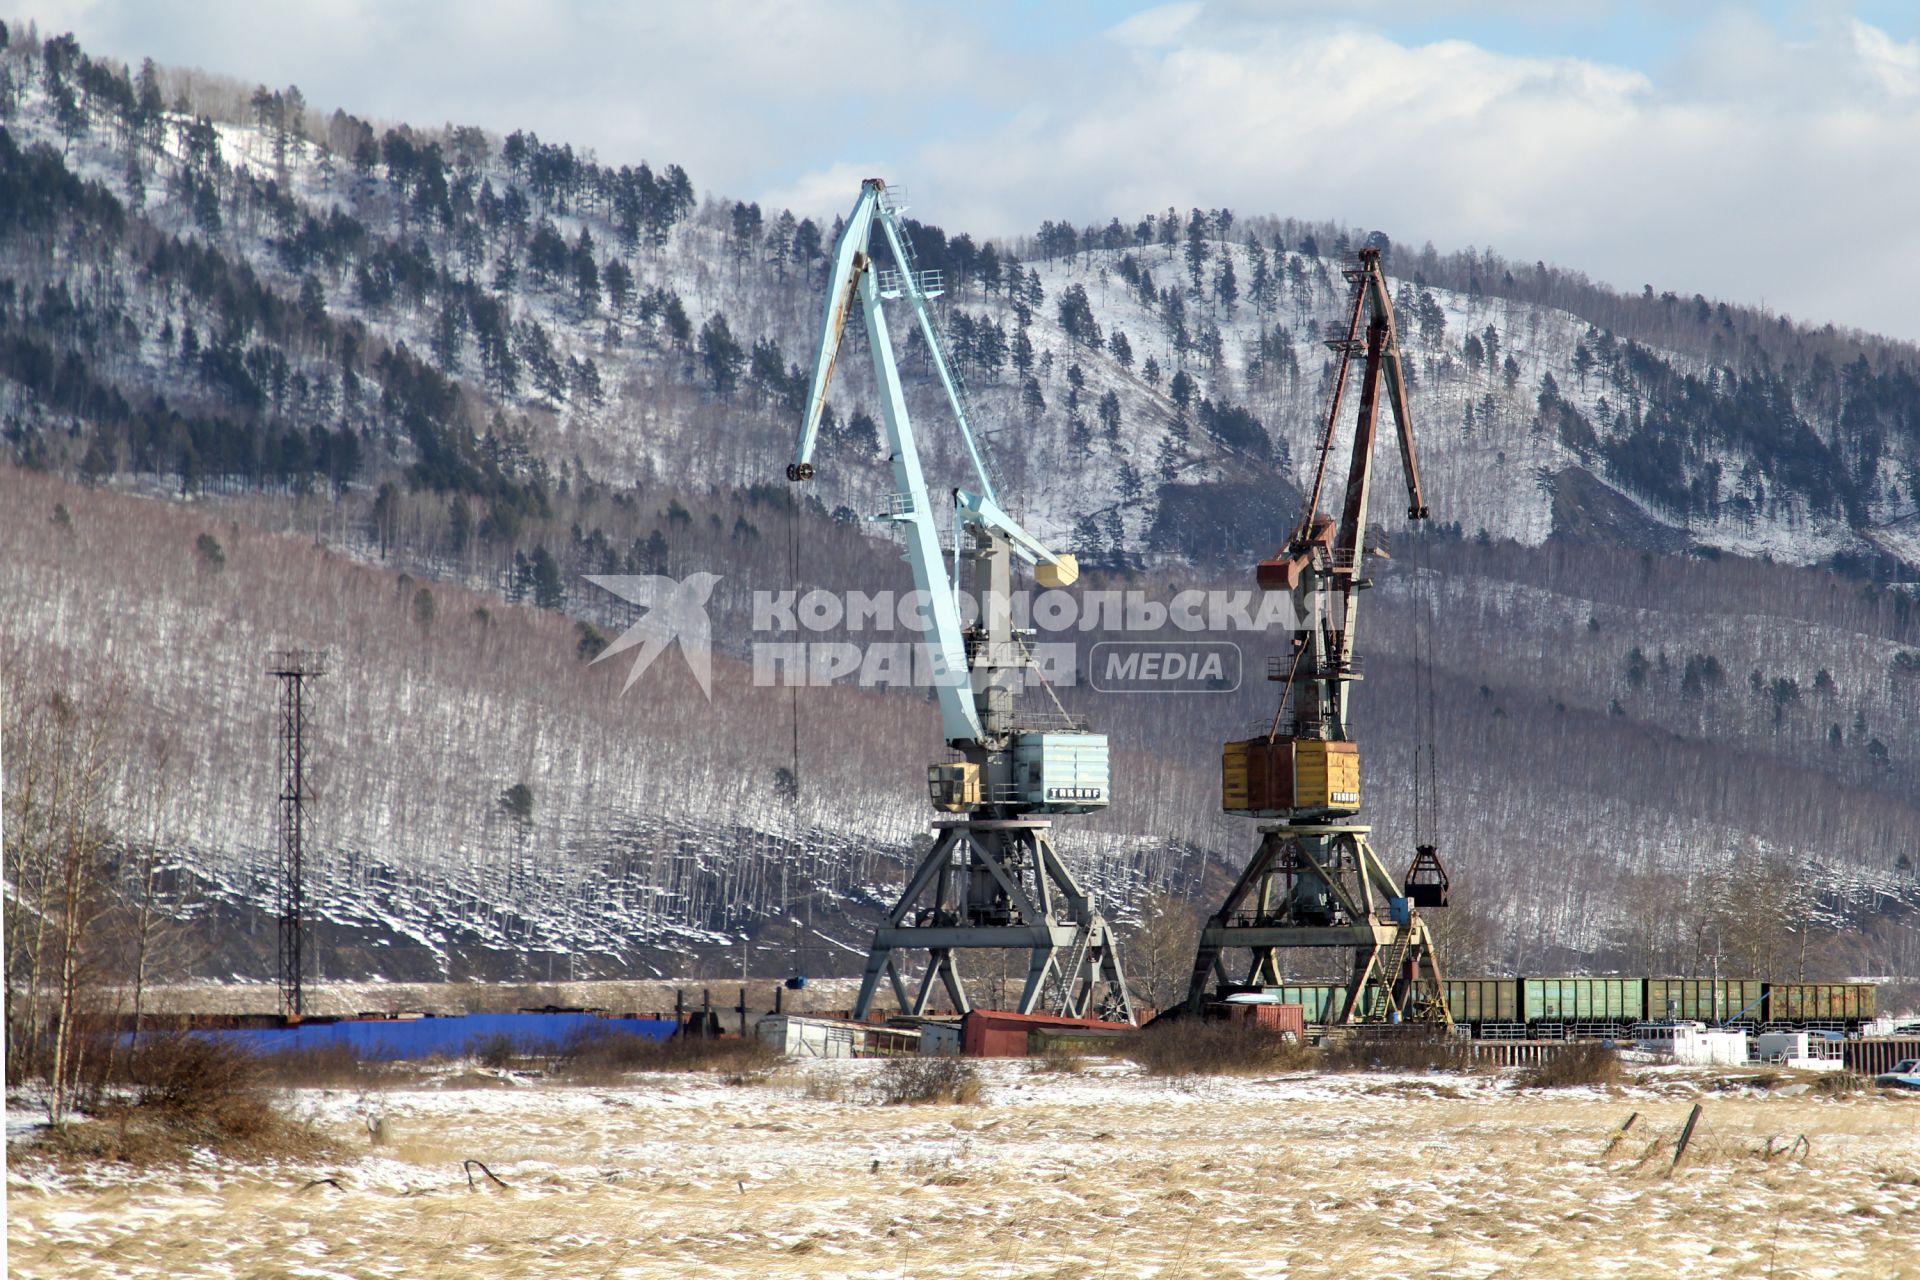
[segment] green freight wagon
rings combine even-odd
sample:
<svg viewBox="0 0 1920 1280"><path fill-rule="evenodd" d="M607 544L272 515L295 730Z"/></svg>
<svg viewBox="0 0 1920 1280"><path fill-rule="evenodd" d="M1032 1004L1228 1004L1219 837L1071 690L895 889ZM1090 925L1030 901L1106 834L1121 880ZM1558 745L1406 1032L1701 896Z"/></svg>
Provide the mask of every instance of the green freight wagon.
<svg viewBox="0 0 1920 1280"><path fill-rule="evenodd" d="M1693 978L1651 978L1646 980L1646 1008L1648 1018L1658 1020L1671 1016L1677 1019L1710 1023L1741 1020L1763 1021L1765 984L1757 980Z"/></svg>
<svg viewBox="0 0 1920 1280"><path fill-rule="evenodd" d="M1443 982L1443 991L1450 1015L1456 1023L1517 1023L1521 1021L1518 1004L1516 980L1511 978L1476 978L1472 979L1449 979Z"/></svg>
<svg viewBox="0 0 1920 1280"><path fill-rule="evenodd" d="M1638 978L1564 978L1523 978L1520 983L1523 1020L1529 1023L1550 1022L1566 1023L1635 1022L1644 1020L1646 1015L1645 980Z"/></svg>
<svg viewBox="0 0 1920 1280"><path fill-rule="evenodd" d="M1821 1022L1855 1024L1870 1020L1877 1014L1876 988L1868 984L1771 983L1767 986L1767 1021L1786 1023Z"/></svg>

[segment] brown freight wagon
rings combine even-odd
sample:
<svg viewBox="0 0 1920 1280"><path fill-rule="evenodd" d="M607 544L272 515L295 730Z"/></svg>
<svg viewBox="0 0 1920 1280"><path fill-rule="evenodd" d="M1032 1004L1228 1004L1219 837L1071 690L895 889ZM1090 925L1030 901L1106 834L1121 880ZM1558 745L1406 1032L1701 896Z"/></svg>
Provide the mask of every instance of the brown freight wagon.
<svg viewBox="0 0 1920 1280"><path fill-rule="evenodd" d="M1297 1038L1304 1038L1306 1025L1303 1007L1296 1003L1241 1003L1222 1001L1207 1005L1208 1016L1233 1023L1275 1033L1290 1033Z"/></svg>
<svg viewBox="0 0 1920 1280"><path fill-rule="evenodd" d="M1031 1039L1035 1032L1075 1030L1124 1034L1134 1030L1133 1024L1045 1015L1030 1015L1004 1011L974 1010L964 1015L961 1025L962 1054L971 1057L1027 1057L1031 1051Z"/></svg>
<svg viewBox="0 0 1920 1280"><path fill-rule="evenodd" d="M1876 1016L1877 989L1868 984L1774 983L1769 985L1767 996L1767 1017L1769 1021L1796 1024L1814 1022L1851 1024L1868 1021Z"/></svg>

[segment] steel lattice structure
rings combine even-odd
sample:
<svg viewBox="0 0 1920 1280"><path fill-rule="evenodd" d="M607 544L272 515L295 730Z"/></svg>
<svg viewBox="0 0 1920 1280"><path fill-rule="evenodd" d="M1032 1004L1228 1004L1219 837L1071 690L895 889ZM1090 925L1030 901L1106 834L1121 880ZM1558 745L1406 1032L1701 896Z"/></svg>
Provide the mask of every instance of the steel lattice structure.
<svg viewBox="0 0 1920 1280"><path fill-rule="evenodd" d="M323 652L294 649L271 653L267 673L280 680L279 785L277 812L279 829L278 976L283 1014L294 1020L304 1015L304 982L307 965L305 938L305 858L312 794L307 781L307 681L326 673Z"/></svg>

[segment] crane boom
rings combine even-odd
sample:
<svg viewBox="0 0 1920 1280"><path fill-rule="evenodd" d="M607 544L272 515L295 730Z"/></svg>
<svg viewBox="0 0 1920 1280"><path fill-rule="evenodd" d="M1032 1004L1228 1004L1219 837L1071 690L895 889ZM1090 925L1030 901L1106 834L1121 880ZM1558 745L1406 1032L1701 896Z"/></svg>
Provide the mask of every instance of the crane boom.
<svg viewBox="0 0 1920 1280"><path fill-rule="evenodd" d="M1250 759L1282 748L1282 718L1292 710L1292 733L1283 737L1289 772L1287 790L1299 798L1290 773L1300 742L1350 744L1349 693L1359 674L1356 647L1359 590L1369 584L1364 569L1382 386L1394 417L1408 495L1408 518L1427 519L1391 301L1377 250L1362 249L1357 264L1344 274L1355 287L1345 337L1326 342L1339 358L1315 479L1303 515L1283 547L1257 567L1257 580L1263 589L1293 593L1308 624L1296 633L1281 706L1263 747L1248 743L1229 744L1229 761ZM1329 771L1350 773L1351 786L1326 785L1299 803L1280 803L1282 796L1228 798L1229 811L1258 813L1351 811L1359 809L1358 760L1355 749L1308 747L1309 756L1331 760ZM1354 357L1362 357L1358 411L1339 520L1318 509Z"/></svg>
<svg viewBox="0 0 1920 1280"><path fill-rule="evenodd" d="M964 528L973 536L976 560L1013 557L1033 566L1043 587L1069 586L1079 575L1073 555L1054 551L1024 529L999 503L967 415L965 401L926 303L939 289L933 273L915 270L911 244L883 180L867 179L833 251L824 316L794 459L786 471L791 481L812 479L819 434L846 328L856 301L862 307L896 491L887 511L874 518L901 525L916 589L926 601L928 676L940 703L945 740L952 746L985 754L979 765L992 775L1015 744L1011 716L1011 668L1030 665L1012 633L1006 609L989 598L1007 593L1005 573L984 562L977 567L982 623L963 629L955 578L949 574L881 299L906 297L926 340L930 359L958 425L980 493L952 489L955 538ZM877 223L897 265L893 271L876 270L866 252ZM1037 809L1071 811L1106 804L1104 778L1097 803L1049 803L1043 791ZM1100 738L1101 769L1104 773L1105 744Z"/></svg>

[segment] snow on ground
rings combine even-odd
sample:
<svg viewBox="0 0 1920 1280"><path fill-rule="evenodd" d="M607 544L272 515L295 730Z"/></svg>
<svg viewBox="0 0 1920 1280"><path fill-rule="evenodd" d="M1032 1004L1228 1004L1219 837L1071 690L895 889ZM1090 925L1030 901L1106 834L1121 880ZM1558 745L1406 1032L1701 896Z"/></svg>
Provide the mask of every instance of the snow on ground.
<svg viewBox="0 0 1920 1280"><path fill-rule="evenodd" d="M1707 1091L1696 1160L1663 1177L1672 1139L1705 1082L1685 1074L1618 1091L1524 1092L1507 1079L1360 1075L1161 1081L1105 1065L1079 1075L1037 1073L1027 1063L988 1063L984 1105L901 1109L863 1100L878 1062L841 1062L793 1068L762 1085L733 1086L701 1077L646 1077L616 1087L420 1088L370 1093L302 1091L291 1102L341 1145L332 1166L242 1168L211 1161L183 1171L61 1176L11 1160L10 1275L29 1276L847 1276L851 1277L1120 1276L1887 1276L1920 1274L1920 1105L1880 1096L1833 1102ZM1766 1138L1806 1134L1809 1154L1766 1161L1753 1154ZM482 1159L508 1185L467 1185L463 1159ZM366 1119L384 1114L392 1141L370 1150ZM1634 1111L1633 1139L1607 1153L1609 1136Z"/></svg>

